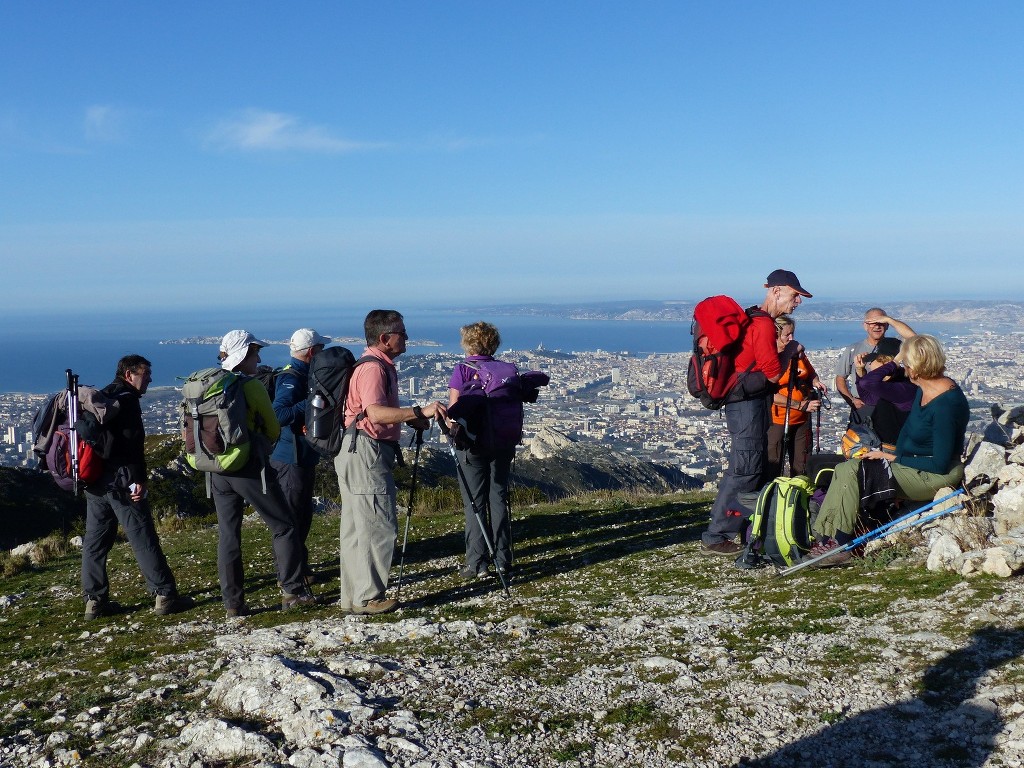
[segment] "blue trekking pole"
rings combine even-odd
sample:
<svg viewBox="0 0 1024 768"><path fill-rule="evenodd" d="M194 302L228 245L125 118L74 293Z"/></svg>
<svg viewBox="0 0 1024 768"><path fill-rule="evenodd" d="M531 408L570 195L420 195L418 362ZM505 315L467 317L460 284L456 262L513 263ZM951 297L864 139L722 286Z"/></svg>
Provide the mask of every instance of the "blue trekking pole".
<svg viewBox="0 0 1024 768"><path fill-rule="evenodd" d="M900 532L943 516L963 508L963 500L953 506L938 511L917 520L911 519L929 510L964 493L964 489L961 488L941 498L937 499L856 538L841 547L834 549L810 559L801 561L793 565L779 571L778 576L786 576L845 551L851 550L862 544L875 539L883 538L891 533Z"/></svg>

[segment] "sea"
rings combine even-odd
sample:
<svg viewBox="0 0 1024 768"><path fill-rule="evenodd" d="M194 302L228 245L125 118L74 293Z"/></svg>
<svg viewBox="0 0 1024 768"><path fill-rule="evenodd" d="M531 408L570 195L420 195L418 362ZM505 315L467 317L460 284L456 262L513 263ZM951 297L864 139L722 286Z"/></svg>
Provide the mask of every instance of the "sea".
<svg viewBox="0 0 1024 768"><path fill-rule="evenodd" d="M117 360L128 353L141 354L153 363L153 386L178 386L191 371L217 364L217 343L165 343L190 338L218 338L231 329L243 328L268 341L286 341L296 327L313 327L325 335L350 339L344 343L358 355L365 310L349 312L254 308L247 310L156 312L140 307L132 313L110 311L63 318L58 316L32 317L0 315L0 393L47 393L64 387L68 367L80 375L80 382L102 386L113 379ZM638 355L687 351L691 348L690 323L681 321L571 319L531 315L476 315L463 310L411 309L403 312L410 337L407 355L443 352L459 353L459 327L482 319L497 325L502 337L501 350L531 350L539 348L569 352L603 351ZM839 348L864 336L861 322L799 322L796 337L809 351ZM915 329L946 339L969 330L964 325L915 323ZM289 356L287 344L274 344L261 351L262 362L275 366L286 364Z"/></svg>

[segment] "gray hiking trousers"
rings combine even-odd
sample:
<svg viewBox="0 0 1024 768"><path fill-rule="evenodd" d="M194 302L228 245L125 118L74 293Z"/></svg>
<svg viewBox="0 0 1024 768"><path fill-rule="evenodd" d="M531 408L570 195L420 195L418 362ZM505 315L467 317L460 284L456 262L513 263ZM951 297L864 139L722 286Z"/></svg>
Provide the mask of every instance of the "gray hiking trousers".
<svg viewBox="0 0 1024 768"><path fill-rule="evenodd" d="M754 511L741 506L738 498L739 494L756 493L763 484L767 457L767 434L770 418L768 396L728 404L724 406L727 428L730 435L730 449L727 468L724 472L711 512L711 521L706 531L702 534L702 542L708 546L733 539L740 533L745 517Z"/></svg>
<svg viewBox="0 0 1024 768"><path fill-rule="evenodd" d="M512 558L508 494L510 470L514 455L515 447L495 451L489 454L463 450L457 451L459 462L465 476L466 484L459 477L459 485L464 504L465 522L466 566L479 572L487 567L489 556L481 528L473 508L474 502L482 517L495 551L495 567L501 570L509 570Z"/></svg>
<svg viewBox="0 0 1024 768"><path fill-rule="evenodd" d="M103 602L109 599L109 585L106 567L108 555L115 541L119 522L124 531L151 595L173 596L177 594L175 579L161 547L147 500L136 503L122 490L98 494L85 489L87 505L85 534L83 538L81 576L83 595Z"/></svg>
<svg viewBox="0 0 1024 768"><path fill-rule="evenodd" d="M212 494L216 508L219 535L218 554L218 572L223 601L225 608L240 608L244 603L244 581L241 545L241 532L244 508L247 501L254 508L270 530L278 581L286 593L297 594L305 591L301 570L302 564L301 544L291 512L279 486L273 468L267 467L267 485L265 495L258 468L250 466L239 473L211 474Z"/></svg>

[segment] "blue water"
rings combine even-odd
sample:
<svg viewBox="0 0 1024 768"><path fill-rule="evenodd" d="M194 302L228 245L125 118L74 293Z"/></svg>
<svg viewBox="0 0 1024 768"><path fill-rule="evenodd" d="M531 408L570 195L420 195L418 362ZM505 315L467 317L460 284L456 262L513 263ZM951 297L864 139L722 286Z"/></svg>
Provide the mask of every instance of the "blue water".
<svg viewBox="0 0 1024 768"><path fill-rule="evenodd" d="M135 316L94 315L67 321L51 318L24 320L0 316L0 354L3 361L0 392L48 393L65 385L65 368L73 368L82 383L104 385L113 379L117 360L127 353L141 354L153 362L153 386L180 384L177 378L203 367L217 365L218 345L193 344L176 345L160 344L160 340L221 335L232 328L244 328L267 340L286 340L297 326L314 327L325 335L361 337L364 312L307 312L301 315L291 311L256 307L247 311L224 312L220 319L207 315L141 311ZM407 355L441 351L459 352L459 327L479 319L495 323L502 335L502 349L534 349L541 345L550 350L629 352L635 354L688 351L691 345L689 322L577 320L529 316L472 316L465 313L431 309L406 311L405 318L411 341ZM797 337L808 350L837 348L864 336L859 322L799 323ZM260 352L264 364L283 365L288 359L287 345L272 345ZM965 330L963 326L922 324L916 329L945 338ZM415 346L415 340L429 340L441 346Z"/></svg>

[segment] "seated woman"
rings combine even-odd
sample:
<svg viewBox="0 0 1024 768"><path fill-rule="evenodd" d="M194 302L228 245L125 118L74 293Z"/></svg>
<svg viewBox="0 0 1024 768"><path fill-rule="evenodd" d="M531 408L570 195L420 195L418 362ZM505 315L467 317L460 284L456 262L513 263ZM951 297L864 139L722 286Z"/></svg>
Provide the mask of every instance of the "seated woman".
<svg viewBox="0 0 1024 768"><path fill-rule="evenodd" d="M771 423L768 430L767 481L781 474L785 454L789 456L791 476L805 473L811 442L810 414L818 410L822 404L820 398L812 395L815 389L823 393L827 391L801 347L794 342L795 323L790 316L783 314L775 319L778 352L782 357L791 343L796 351L788 357L788 362L778 383L779 389L774 396L771 411ZM795 364L795 380L791 383L790 378L793 374ZM787 428L787 403L788 407L788 433Z"/></svg>
<svg viewBox="0 0 1024 768"><path fill-rule="evenodd" d="M941 488L962 483L964 470L961 458L967 425L970 417L967 399L955 381L945 375L945 355L938 341L930 335L916 335L905 342L903 352L907 377L917 388L911 411L897 439L895 454L877 450L870 451L861 459L852 459L837 466L833 479L812 529L818 541L809 554L816 557L843 546L852 540L861 507L862 494L860 465L866 462L885 461L897 497L917 501L930 501ZM844 551L822 561L827 565L835 565L850 559L850 552Z"/></svg>

